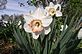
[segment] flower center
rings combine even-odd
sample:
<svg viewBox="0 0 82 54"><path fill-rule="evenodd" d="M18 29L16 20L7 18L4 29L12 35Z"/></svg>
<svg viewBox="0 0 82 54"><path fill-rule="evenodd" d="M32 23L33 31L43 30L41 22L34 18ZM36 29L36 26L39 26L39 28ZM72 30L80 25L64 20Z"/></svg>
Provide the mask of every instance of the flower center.
<svg viewBox="0 0 82 54"><path fill-rule="evenodd" d="M31 21L31 24L34 26L38 27L42 26L42 24L41 20L36 19L36 20Z"/></svg>
<svg viewBox="0 0 82 54"><path fill-rule="evenodd" d="M39 24L41 23L37 22L36 21L35 26L39 27L41 25Z"/></svg>
<svg viewBox="0 0 82 54"><path fill-rule="evenodd" d="M29 25L33 32L39 32L43 30L42 24L41 20L37 19L33 20L32 20Z"/></svg>
<svg viewBox="0 0 82 54"><path fill-rule="evenodd" d="M49 11L49 12L51 16L55 14L55 9L54 8L50 8Z"/></svg>

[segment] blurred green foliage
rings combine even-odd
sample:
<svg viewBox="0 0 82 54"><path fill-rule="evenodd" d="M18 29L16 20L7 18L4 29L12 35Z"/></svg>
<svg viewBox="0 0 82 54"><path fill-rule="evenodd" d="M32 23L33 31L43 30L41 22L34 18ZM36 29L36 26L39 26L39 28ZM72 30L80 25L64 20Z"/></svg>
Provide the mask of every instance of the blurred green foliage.
<svg viewBox="0 0 82 54"><path fill-rule="evenodd" d="M77 38L77 35L80 29L79 25L80 26L78 23L80 18L81 18L82 12L82 1L80 0L68 0L66 4L65 5L64 3L65 7L62 6L62 10L63 16L61 17L57 17L53 16L53 21L51 25L50 24L51 28L51 32L47 35L44 35L44 33L40 35L40 37L36 40L32 38L32 34L28 33L25 32L23 28L24 23L25 23L23 19L23 16L17 17L16 15L15 18L21 18L18 20L11 21L13 22L11 23L4 24L7 26L0 26L0 38L6 39L10 39L11 38L14 43L15 41L18 47L19 48L23 51L22 52L21 54L80 54L82 51L82 42L81 40ZM64 31L60 31L62 23L64 25L63 30ZM19 21L23 22L19 25L18 24ZM20 30L19 26L22 25L22 27ZM36 0L31 1L34 3L35 3ZM67 24L68 26L67 30L66 28L65 30ZM40 1L44 2L42 0Z"/></svg>

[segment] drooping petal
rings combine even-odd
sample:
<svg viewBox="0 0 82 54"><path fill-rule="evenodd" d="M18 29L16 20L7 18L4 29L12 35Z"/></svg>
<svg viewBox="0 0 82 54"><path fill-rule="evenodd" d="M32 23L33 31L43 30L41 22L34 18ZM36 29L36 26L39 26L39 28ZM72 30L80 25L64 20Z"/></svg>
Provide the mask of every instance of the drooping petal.
<svg viewBox="0 0 82 54"><path fill-rule="evenodd" d="M24 29L26 32L30 32L31 34L32 31L30 27L29 28L28 23L25 23L24 25Z"/></svg>
<svg viewBox="0 0 82 54"><path fill-rule="evenodd" d="M62 16L62 12L58 11L56 11L56 17L58 17Z"/></svg>
<svg viewBox="0 0 82 54"><path fill-rule="evenodd" d="M44 30L44 33L47 35L51 30L51 28L50 27L46 27Z"/></svg>
<svg viewBox="0 0 82 54"><path fill-rule="evenodd" d="M40 34L32 33L32 35L34 39L38 39Z"/></svg>
<svg viewBox="0 0 82 54"><path fill-rule="evenodd" d="M50 25L53 19L51 16L49 16L47 17L43 19L42 18L42 23L43 27L46 27Z"/></svg>
<svg viewBox="0 0 82 54"><path fill-rule="evenodd" d="M80 30L77 37L79 38L77 39L82 39L82 29L80 29Z"/></svg>

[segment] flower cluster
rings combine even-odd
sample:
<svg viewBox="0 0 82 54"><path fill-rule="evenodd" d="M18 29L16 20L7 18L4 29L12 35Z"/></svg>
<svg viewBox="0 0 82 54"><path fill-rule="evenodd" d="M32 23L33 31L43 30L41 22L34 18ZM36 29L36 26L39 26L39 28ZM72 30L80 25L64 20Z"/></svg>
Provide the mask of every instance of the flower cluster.
<svg viewBox="0 0 82 54"><path fill-rule="evenodd" d="M57 16L55 17L62 16L61 7L61 5L59 4L54 5L51 1L49 5L50 6L45 7L45 9L37 8L33 13L25 14L24 13L24 18L26 23L24 24L24 28L26 32L28 32L32 33L32 35L34 39L38 39L39 36L43 31L46 36L51 30L50 25L51 24L53 20L52 16L55 15Z"/></svg>

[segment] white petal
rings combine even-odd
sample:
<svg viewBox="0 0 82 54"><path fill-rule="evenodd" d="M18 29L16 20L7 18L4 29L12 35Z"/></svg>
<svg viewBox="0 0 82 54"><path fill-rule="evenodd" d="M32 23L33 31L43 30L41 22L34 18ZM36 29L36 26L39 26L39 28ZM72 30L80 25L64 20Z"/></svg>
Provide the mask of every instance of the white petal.
<svg viewBox="0 0 82 54"><path fill-rule="evenodd" d="M23 22L19 21L18 23L20 30L22 27L21 23Z"/></svg>
<svg viewBox="0 0 82 54"><path fill-rule="evenodd" d="M78 34L78 39L82 39L82 30L81 28Z"/></svg>
<svg viewBox="0 0 82 54"><path fill-rule="evenodd" d="M39 38L39 34L36 35L35 33L32 33L32 35L34 39L38 39Z"/></svg>
<svg viewBox="0 0 82 54"><path fill-rule="evenodd" d="M62 31L64 26L65 25L61 25L61 27L60 31Z"/></svg>
<svg viewBox="0 0 82 54"><path fill-rule="evenodd" d="M45 7L45 11L47 12L51 7L47 6L49 7Z"/></svg>
<svg viewBox="0 0 82 54"><path fill-rule="evenodd" d="M22 25L20 25L19 27L21 30L22 26Z"/></svg>
<svg viewBox="0 0 82 54"><path fill-rule="evenodd" d="M67 24L65 29L67 29L68 28Z"/></svg>
<svg viewBox="0 0 82 54"><path fill-rule="evenodd" d="M23 22L19 21L18 24L19 25Z"/></svg>
<svg viewBox="0 0 82 54"><path fill-rule="evenodd" d="M51 30L51 29L52 28L48 27L44 29L44 33L47 35Z"/></svg>
<svg viewBox="0 0 82 54"><path fill-rule="evenodd" d="M46 12L46 16L49 16L50 15L49 12L48 12L51 7L45 7L45 10L44 11Z"/></svg>
<svg viewBox="0 0 82 54"><path fill-rule="evenodd" d="M4 23L8 23L8 21L3 20Z"/></svg>
<svg viewBox="0 0 82 54"><path fill-rule="evenodd" d="M37 19L44 18L46 14L47 13L43 10L45 9L40 8L37 8L33 14L32 16L35 18L39 18Z"/></svg>
<svg viewBox="0 0 82 54"><path fill-rule="evenodd" d="M45 10L48 11L49 11L50 8L55 8L55 6L51 1L49 5L50 6L45 7Z"/></svg>
<svg viewBox="0 0 82 54"><path fill-rule="evenodd" d="M51 7L53 7L54 5L51 1L49 5Z"/></svg>
<svg viewBox="0 0 82 54"><path fill-rule="evenodd" d="M61 27L60 31L62 31L64 27L64 25L61 25ZM68 27L66 24L65 31Z"/></svg>
<svg viewBox="0 0 82 54"><path fill-rule="evenodd" d="M58 17L62 16L62 12L58 11L56 11L56 17Z"/></svg>
<svg viewBox="0 0 82 54"><path fill-rule="evenodd" d="M61 5L59 4L57 4L54 6L55 10L60 11L61 11ZM58 10L56 9L59 8Z"/></svg>
<svg viewBox="0 0 82 54"><path fill-rule="evenodd" d="M31 15L24 15L24 17L25 21L29 23L33 18Z"/></svg>
<svg viewBox="0 0 82 54"><path fill-rule="evenodd" d="M0 17L0 21L2 19L1 15Z"/></svg>
<svg viewBox="0 0 82 54"><path fill-rule="evenodd" d="M24 26L24 28L26 32L30 32L31 33L32 32L30 26L29 28L28 23L25 23Z"/></svg>
<svg viewBox="0 0 82 54"><path fill-rule="evenodd" d="M51 23L53 19L51 16L49 16L43 19L42 20L42 25L45 27L49 26Z"/></svg>

